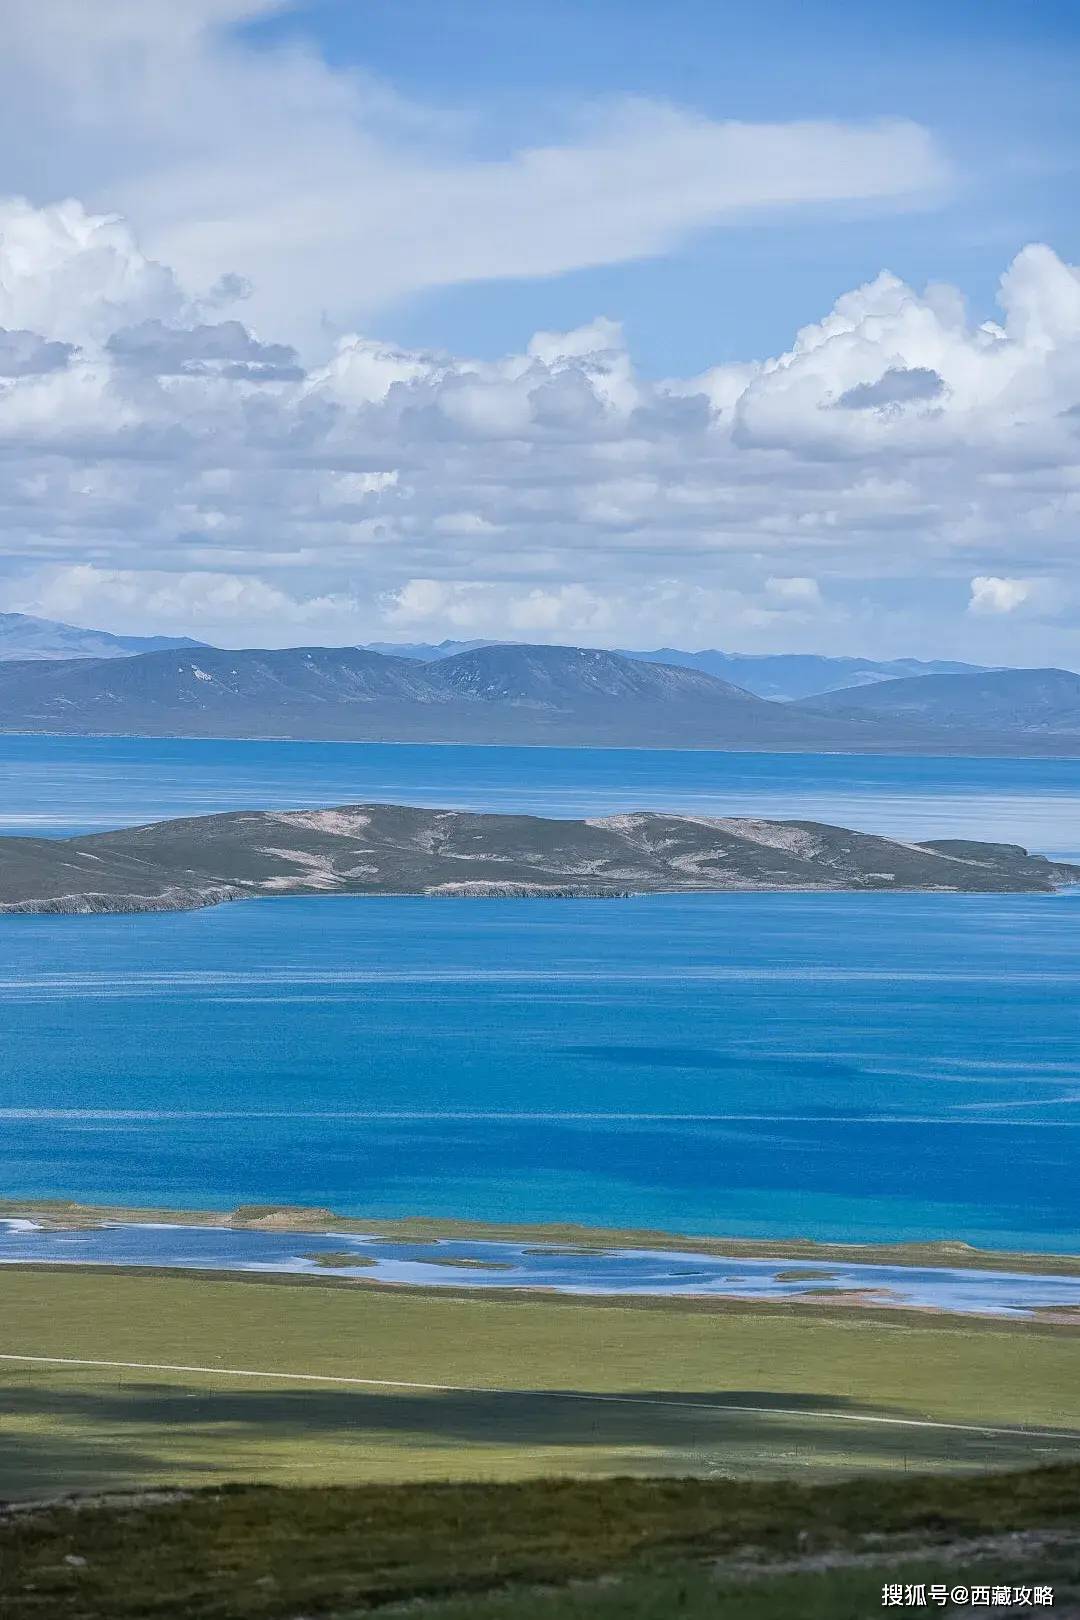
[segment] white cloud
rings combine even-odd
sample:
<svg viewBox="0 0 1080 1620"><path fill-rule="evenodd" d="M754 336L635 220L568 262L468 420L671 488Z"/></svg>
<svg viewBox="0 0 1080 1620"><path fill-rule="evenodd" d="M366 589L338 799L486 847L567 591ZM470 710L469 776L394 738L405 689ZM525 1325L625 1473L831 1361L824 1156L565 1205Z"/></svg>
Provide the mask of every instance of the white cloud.
<svg viewBox="0 0 1080 1620"><path fill-rule="evenodd" d="M463 537L495 534L500 532L500 526L478 513L465 511L441 514L433 520L432 528L440 534Z"/></svg>
<svg viewBox="0 0 1080 1620"><path fill-rule="evenodd" d="M796 576L782 577L770 576L765 582L765 588L768 594L781 602L804 605L814 607L818 606L822 599L818 582L814 578Z"/></svg>
<svg viewBox="0 0 1080 1620"><path fill-rule="evenodd" d="M67 621L107 624L123 631L168 633L174 631L202 636L224 630L235 643L237 627L278 627L341 626L355 621L357 604L346 597L318 596L298 599L256 577L194 571L171 573L160 570L100 569L90 563L50 570L40 581L35 595L24 602L22 610Z"/></svg>
<svg viewBox="0 0 1080 1620"><path fill-rule="evenodd" d="M333 358L314 374L312 380L325 396L347 405L360 405L384 401L394 386L422 380L434 381L447 373L448 358L403 349L355 335L350 335L339 340Z"/></svg>
<svg viewBox="0 0 1080 1620"><path fill-rule="evenodd" d="M237 320L181 326L168 325L159 319L149 319L114 331L107 340L106 349L119 364L150 375L165 376L220 375L234 380L259 381L299 381L304 375L292 346L260 341Z"/></svg>
<svg viewBox="0 0 1080 1620"><path fill-rule="evenodd" d="M624 353L626 345L621 323L602 316L586 325L566 333L542 331L534 334L528 345L527 352L529 356L549 365L569 359L584 359L595 356L616 356Z"/></svg>
<svg viewBox="0 0 1080 1620"><path fill-rule="evenodd" d="M1005 615L1013 612L1031 599L1035 588L1033 580L992 576L979 576L971 579L969 611L974 614L987 615Z"/></svg>
<svg viewBox="0 0 1080 1620"><path fill-rule="evenodd" d="M16 195L0 201L0 326L29 328L56 338L76 341L106 337L121 324L149 318L179 316L185 302L173 271L142 254L127 223L115 215L91 213L73 199L39 209Z"/></svg>
<svg viewBox="0 0 1080 1620"><path fill-rule="evenodd" d="M419 629L432 624L449 625L453 630L500 636L504 639L543 640L562 635L607 636L616 621L610 604L600 595L580 584L565 584L550 588L512 589L493 582L473 581L452 583L420 578L409 581L385 599L383 618L391 628Z"/></svg>
<svg viewBox="0 0 1080 1620"><path fill-rule="evenodd" d="M1033 244L1020 253L1002 278L1001 302L1006 314L1006 330L1029 350L1048 352L1057 349L1062 342L1074 341L1080 326L1080 276L1075 269L1065 265L1046 244Z"/></svg>
<svg viewBox="0 0 1080 1620"><path fill-rule="evenodd" d="M699 645L715 636L718 624L733 633L745 635L763 627L796 625L803 614L776 603L772 580L757 592L688 585L677 579L657 579L635 592L616 587L591 586L578 582L524 588L495 581L454 582L417 578L387 595L382 604L384 624L397 633L440 635L447 628L455 634L508 639L566 642L578 641L646 647L674 639ZM807 602L803 596L796 605L805 609Z"/></svg>
<svg viewBox="0 0 1080 1620"><path fill-rule="evenodd" d="M336 473L329 475L323 498L328 506L370 505L373 497L379 497L398 488L399 476L397 468L376 471Z"/></svg>
<svg viewBox="0 0 1080 1620"><path fill-rule="evenodd" d="M368 74L333 69L308 49L251 47L235 24L276 9L275 0L6 0L0 72L0 189L54 199L75 191L103 214L118 208L133 221L151 259L172 265L193 295L236 273L251 282L253 319L291 342L317 337L322 313L343 324L418 289L500 277L548 275L662 252L694 230L742 220L749 211L881 201L903 206L946 185L949 167L926 130L907 122L720 123L686 108L640 99L609 100L547 115L548 133L533 144L494 156L477 119L437 112L408 101ZM160 286L141 317L162 315ZM125 257L124 244L112 243L113 270Z"/></svg>
<svg viewBox="0 0 1080 1620"><path fill-rule="evenodd" d="M891 367L874 383L860 382L840 395L837 403L838 408L896 410L912 404L938 399L944 390L944 383L936 371L926 367Z"/></svg>
<svg viewBox="0 0 1080 1620"><path fill-rule="evenodd" d="M0 249L0 285L17 298L0 386L0 600L115 627L187 630L228 641L373 640L390 630L587 640L642 645L664 641L961 653L995 662L1004 656L1077 663L1074 578L1080 522L1080 276L1043 246L1024 248L1003 277L1001 325L968 322L958 295L938 286L919 292L886 273L844 295L783 354L657 383L639 374L618 323L606 316L568 333L541 332L520 352L495 361L397 348L360 335L331 340L304 373L274 329L211 316L164 266L151 267L127 225L112 220L107 233L131 275L68 255L61 276L78 307L71 311L50 285L51 246L36 288L31 243L53 241L50 209L40 233L23 212L19 250Z"/></svg>
<svg viewBox="0 0 1080 1620"><path fill-rule="evenodd" d="M22 329L8 330L0 327L0 378L38 375L65 368L75 352L75 346L62 342L44 340L36 333Z"/></svg>

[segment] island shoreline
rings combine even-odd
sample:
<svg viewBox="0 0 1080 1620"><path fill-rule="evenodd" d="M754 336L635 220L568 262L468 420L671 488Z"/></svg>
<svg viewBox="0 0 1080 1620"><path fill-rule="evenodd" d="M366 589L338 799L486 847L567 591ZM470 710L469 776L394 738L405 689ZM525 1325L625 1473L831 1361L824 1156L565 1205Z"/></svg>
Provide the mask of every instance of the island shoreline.
<svg viewBox="0 0 1080 1620"><path fill-rule="evenodd" d="M30 1220L56 1230L76 1230L110 1224L155 1224L272 1232L302 1236L339 1234L395 1242L475 1241L532 1243L545 1247L579 1248L598 1253L612 1250L693 1253L731 1259L798 1260L1080 1277L1080 1253L983 1249L960 1240L940 1239L920 1242L866 1243L797 1238L750 1238L698 1235L653 1228L606 1228L571 1222L492 1222L440 1217L361 1217L341 1215L320 1207L286 1204L242 1205L232 1209L183 1209L155 1206L84 1204L59 1198L21 1198L8 1196L0 1199L0 1220Z"/></svg>
<svg viewBox="0 0 1080 1620"><path fill-rule="evenodd" d="M762 755L863 759L874 758L909 760L913 758L985 760L1059 760L1071 763L1080 758L1080 738L1066 732L1054 740L1060 745L1046 752L1046 738L1031 739L1042 747L1024 748L1022 737L989 738L983 747L969 741L959 748L943 740L937 748L923 736L906 748L892 741L859 749L798 746L739 747L702 743L665 744L660 742L619 743L559 741L548 742L424 739L298 735L283 733L215 733L66 730L9 730L0 725L0 738L105 741L227 743L290 743L319 746L330 745L417 748L467 748L620 753L706 753L752 757Z"/></svg>
<svg viewBox="0 0 1080 1620"><path fill-rule="evenodd" d="M813 819L722 816L639 810L573 818L464 811L376 801L309 810L242 810L169 819L112 831L56 839L0 837L0 915L106 915L195 910L240 899L287 895L496 899L592 899L688 893L914 893L1051 894L1080 885L1080 864L1048 859L1018 844L959 838L918 841L853 830Z"/></svg>

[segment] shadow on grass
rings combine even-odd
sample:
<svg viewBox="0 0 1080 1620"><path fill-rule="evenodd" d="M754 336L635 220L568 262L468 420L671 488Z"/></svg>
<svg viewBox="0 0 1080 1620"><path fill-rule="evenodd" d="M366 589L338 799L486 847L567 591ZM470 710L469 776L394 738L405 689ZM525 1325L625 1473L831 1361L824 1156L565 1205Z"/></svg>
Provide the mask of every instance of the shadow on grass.
<svg viewBox="0 0 1080 1620"><path fill-rule="evenodd" d="M756 1462L764 1471L824 1467L928 1466L981 1467L1080 1457L1080 1433L1057 1442L1017 1430L1001 1435L838 1419L824 1414L875 1415L830 1394L796 1396L761 1390L685 1392L645 1391L625 1401L581 1391L513 1393L221 1388L130 1379L78 1389L35 1373L24 1388L8 1384L0 1404L0 1494L20 1494L180 1475L206 1478L287 1470L290 1447L311 1478L318 1477L317 1449L323 1447L327 1474L339 1476L353 1444L361 1471L363 1450L398 1451L406 1473L409 1452L446 1450L448 1472L454 1469L454 1452L475 1447L494 1456L543 1452L546 1472L560 1469L552 1450L572 1450L571 1469L593 1466L608 1471L740 1472Z"/></svg>

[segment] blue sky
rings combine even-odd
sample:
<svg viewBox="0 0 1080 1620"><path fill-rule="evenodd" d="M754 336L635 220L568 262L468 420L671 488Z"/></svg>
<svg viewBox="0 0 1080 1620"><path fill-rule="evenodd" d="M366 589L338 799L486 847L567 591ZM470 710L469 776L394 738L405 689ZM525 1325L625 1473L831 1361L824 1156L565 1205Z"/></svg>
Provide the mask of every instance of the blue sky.
<svg viewBox="0 0 1080 1620"><path fill-rule="evenodd" d="M245 32L266 48L291 40L313 41L335 65L373 71L418 100L464 118L475 151L490 156L538 138L585 100L630 94L688 105L717 119L764 120L912 118L932 130L956 166L956 182L944 195L904 210L850 205L698 232L676 250L631 264L421 294L390 310L379 329L402 342L493 355L518 347L537 326L570 328L603 311L624 320L639 365L655 374L683 374L719 360L782 352L796 328L818 317L841 289L869 279L885 266L915 285L942 279L963 288L980 318L992 315L1000 267L1021 242L1047 240L1071 263L1080 259L1080 6L1069 0L954 0L893 5L869 0L759 0L744 5L717 0L453 0L396 0L390 5L323 0L260 21Z"/></svg>
<svg viewBox="0 0 1080 1620"><path fill-rule="evenodd" d="M0 71L0 606L117 630L194 633L227 645L497 636L602 645L687 645L1080 665L1080 97L1080 5L1051 0L886 4L849 0L545 0L6 0Z"/></svg>

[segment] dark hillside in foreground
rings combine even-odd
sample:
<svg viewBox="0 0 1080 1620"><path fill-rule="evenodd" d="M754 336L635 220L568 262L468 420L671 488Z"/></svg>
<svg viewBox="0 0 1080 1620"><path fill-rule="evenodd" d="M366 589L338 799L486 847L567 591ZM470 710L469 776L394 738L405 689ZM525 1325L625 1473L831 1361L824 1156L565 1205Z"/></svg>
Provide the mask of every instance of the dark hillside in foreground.
<svg viewBox="0 0 1080 1620"><path fill-rule="evenodd" d="M884 1583L908 1580L962 1585L1055 1586L1053 1613L1075 1615L1080 1586L1080 1465L1018 1473L856 1480L814 1488L769 1482L676 1479L544 1480L519 1484L309 1488L242 1487L78 1505L61 1502L0 1517L0 1600L6 1620L296 1620L299 1615L349 1618L398 1604L432 1620L580 1617L709 1620L860 1620L881 1609ZM1052 1611L1021 1602L1005 1611L1020 1615Z"/></svg>

